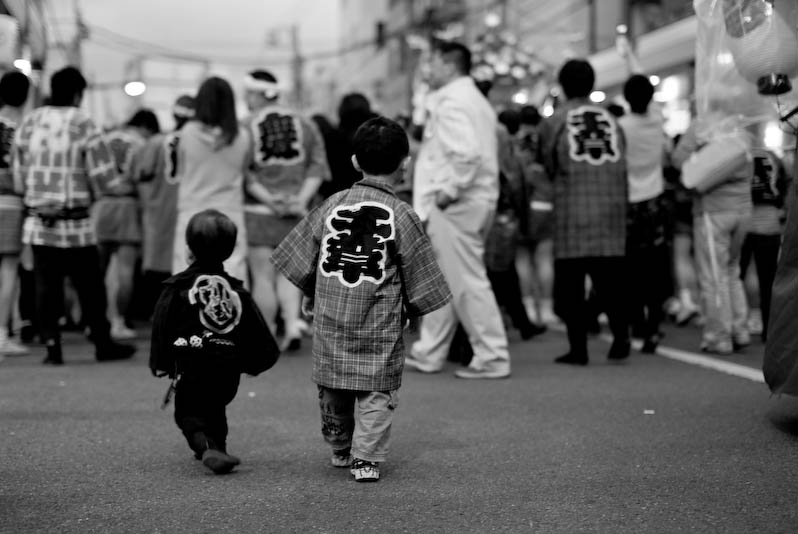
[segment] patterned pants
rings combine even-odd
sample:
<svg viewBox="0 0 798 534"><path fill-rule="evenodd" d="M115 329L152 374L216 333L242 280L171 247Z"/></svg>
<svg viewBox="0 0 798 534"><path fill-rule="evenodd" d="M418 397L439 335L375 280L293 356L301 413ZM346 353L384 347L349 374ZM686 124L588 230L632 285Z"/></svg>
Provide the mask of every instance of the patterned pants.
<svg viewBox="0 0 798 534"><path fill-rule="evenodd" d="M398 395L396 390L388 392L373 392L333 389L318 385L322 425L322 434L326 442L332 447L333 451L339 451L351 448L352 457L372 462L382 462L386 460L394 411L398 404Z"/></svg>

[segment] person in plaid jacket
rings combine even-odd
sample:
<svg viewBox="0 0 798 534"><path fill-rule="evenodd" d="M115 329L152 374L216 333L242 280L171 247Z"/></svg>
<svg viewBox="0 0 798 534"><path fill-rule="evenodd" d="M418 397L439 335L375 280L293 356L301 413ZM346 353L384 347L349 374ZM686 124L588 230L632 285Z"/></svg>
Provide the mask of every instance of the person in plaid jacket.
<svg viewBox="0 0 798 534"><path fill-rule="evenodd" d="M384 118L374 118L362 125L353 138L353 163L365 176L351 188L335 194L305 217L275 250L272 260L278 270L305 293L305 310L312 310L314 315L313 380L318 384L322 423L322 434L333 451L332 464L339 467L353 466L351 471L357 481L375 481L379 479L379 463L386 459L392 421L404 365L403 329L408 317L424 315L442 307L450 301L451 295L418 217L411 207L397 198L391 187L400 180L409 163L409 145L405 131L396 123Z"/></svg>
<svg viewBox="0 0 798 534"><path fill-rule="evenodd" d="M628 187L625 163L625 144L622 132L615 119L606 109L592 104L588 98L593 89L595 74L590 64L583 60L568 60L561 69L557 78L568 101L540 128L544 164L553 182L554 200L555 311L565 322L570 348L568 353L556 359L557 363L584 365L588 363L585 288L585 278L589 275L596 291L603 299L614 338L608 357L612 359L623 359L629 356L630 345L624 282Z"/></svg>
<svg viewBox="0 0 798 534"><path fill-rule="evenodd" d="M98 361L118 360L132 357L136 346L117 343L111 339L109 322L106 317L107 296L101 272L95 227L90 217L90 210L98 197L116 192L116 171L110 151L95 123L79 108L87 82L75 67L67 67L53 74L51 81L51 105L36 109L23 120L15 135L15 155L13 167L15 188L22 196L27 215L23 224L23 243L32 246L36 293L36 315L41 337L48 351L44 364L61 365L63 360L58 320L63 306L63 285L65 276L69 276L79 296L83 321L90 329L90 337L96 347L95 355Z"/></svg>

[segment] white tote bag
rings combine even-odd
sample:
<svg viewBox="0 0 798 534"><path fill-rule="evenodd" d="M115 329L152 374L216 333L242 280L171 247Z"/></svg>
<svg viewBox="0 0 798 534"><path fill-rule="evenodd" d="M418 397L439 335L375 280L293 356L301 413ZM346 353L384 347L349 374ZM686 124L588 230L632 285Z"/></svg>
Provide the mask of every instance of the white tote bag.
<svg viewBox="0 0 798 534"><path fill-rule="evenodd" d="M700 193L707 191L729 179L736 171L750 160L750 141L743 131L717 137L708 143L695 153L683 164L681 179L683 185L689 189L694 189Z"/></svg>

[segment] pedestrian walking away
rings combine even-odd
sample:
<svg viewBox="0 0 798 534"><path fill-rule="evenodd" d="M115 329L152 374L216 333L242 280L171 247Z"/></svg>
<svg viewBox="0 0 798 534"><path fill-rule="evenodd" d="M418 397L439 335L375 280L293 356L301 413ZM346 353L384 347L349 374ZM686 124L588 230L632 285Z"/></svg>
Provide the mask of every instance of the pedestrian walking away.
<svg viewBox="0 0 798 534"><path fill-rule="evenodd" d="M301 221L278 247L273 254L274 266L302 291L306 299L305 308L314 315L313 381L318 385L323 437L332 449L332 464L337 467L350 467L356 481L363 482L380 480L379 464L386 461L394 412L397 407L405 356L403 339L404 327L408 318L427 314L447 304L451 296L419 219L410 206L397 198L392 187L401 180L409 162L406 132L396 122L377 117L363 124L353 139L353 164L363 172L363 179L348 189L335 194Z"/></svg>
<svg viewBox="0 0 798 534"><path fill-rule="evenodd" d="M279 350L264 320L243 283L224 272L223 263L233 252L236 244L237 227L230 218L216 210L204 210L194 215L187 224L185 239L189 252L190 267L167 280L154 314L150 357L150 368L154 376L167 376L173 380L164 403L164 408L174 393L175 401L175 421L198 460L216 474L228 473L240 464L240 459L227 453L228 428L225 408L236 396L241 373L255 376L271 368L278 359Z"/></svg>

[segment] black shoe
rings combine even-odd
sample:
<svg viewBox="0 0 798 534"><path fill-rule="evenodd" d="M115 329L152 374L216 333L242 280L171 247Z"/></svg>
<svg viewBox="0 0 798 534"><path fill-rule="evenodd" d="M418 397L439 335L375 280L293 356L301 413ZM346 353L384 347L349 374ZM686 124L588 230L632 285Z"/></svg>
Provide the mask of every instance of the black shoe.
<svg viewBox="0 0 798 534"><path fill-rule="evenodd" d="M217 449L207 449L202 456L202 463L216 474L226 474L231 472L235 466L239 464L241 461Z"/></svg>
<svg viewBox="0 0 798 534"><path fill-rule="evenodd" d="M60 344L48 344L46 347L47 351L47 355L42 362L45 365L63 365L64 363L62 353L62 349Z"/></svg>
<svg viewBox="0 0 798 534"><path fill-rule="evenodd" d="M96 360L101 362L108 361L117 361L131 358L136 351L136 347L130 344L118 343L113 341L109 341L102 344L97 345L95 352Z"/></svg>
<svg viewBox="0 0 798 534"><path fill-rule="evenodd" d="M34 340L36 333L35 329L32 324L24 324L20 329L20 339L22 343L27 344L31 344Z"/></svg>
<svg viewBox="0 0 798 534"><path fill-rule="evenodd" d="M654 354L662 338L662 334L656 334L645 338L640 352L646 354Z"/></svg>
<svg viewBox="0 0 798 534"><path fill-rule="evenodd" d="M547 326L540 324L530 323L529 325L523 328L519 329L522 340L527 340L544 333L547 331Z"/></svg>
<svg viewBox="0 0 798 534"><path fill-rule="evenodd" d="M564 364L583 366L588 365L588 357L585 355L580 356L569 352L569 353L559 357L554 360L555 363Z"/></svg>
<svg viewBox="0 0 798 534"><path fill-rule="evenodd" d="M609 351L607 356L608 360L612 360L617 361L626 359L630 356L631 348L631 344L629 340L617 341L616 339L613 343Z"/></svg>

